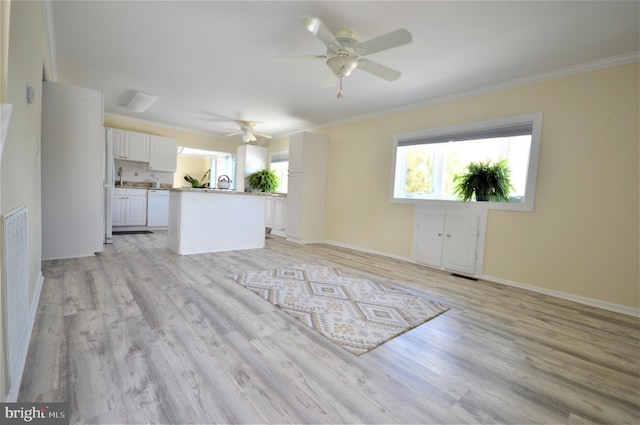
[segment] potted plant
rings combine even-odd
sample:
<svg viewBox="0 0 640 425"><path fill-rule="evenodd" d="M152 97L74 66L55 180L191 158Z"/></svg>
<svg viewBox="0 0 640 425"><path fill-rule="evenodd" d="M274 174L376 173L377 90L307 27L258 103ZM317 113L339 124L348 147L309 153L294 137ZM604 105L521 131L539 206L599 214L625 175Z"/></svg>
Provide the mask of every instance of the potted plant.
<svg viewBox="0 0 640 425"><path fill-rule="evenodd" d="M250 187L254 190L265 192L274 192L279 184L279 179L276 174L274 170L267 169L263 169L255 172L247 176L247 182Z"/></svg>
<svg viewBox="0 0 640 425"><path fill-rule="evenodd" d="M509 193L513 187L510 178L510 170L506 159L492 163L491 161L481 162L473 162L467 165L467 169L465 173L457 174L454 178L455 187L454 194L464 201L470 201L475 196L476 201L484 201L505 202L509 202Z"/></svg>
<svg viewBox="0 0 640 425"><path fill-rule="evenodd" d="M192 188L207 188L209 185L209 183L205 183L205 179L206 179L210 171L211 170L207 170L201 179L199 180L192 177L188 174L185 174L185 178L184 176L185 181L186 181L192 185Z"/></svg>

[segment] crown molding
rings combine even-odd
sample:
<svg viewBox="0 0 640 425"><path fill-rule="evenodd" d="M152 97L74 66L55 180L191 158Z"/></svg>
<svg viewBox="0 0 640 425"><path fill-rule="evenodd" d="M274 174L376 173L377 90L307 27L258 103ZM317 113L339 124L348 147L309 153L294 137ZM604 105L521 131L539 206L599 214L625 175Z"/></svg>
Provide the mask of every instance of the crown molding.
<svg viewBox="0 0 640 425"><path fill-rule="evenodd" d="M52 13L51 4L52 4L51 0L46 0L42 2L45 39L44 45L45 49L44 56L44 65L45 79L48 81L57 81L57 67L55 47L55 34Z"/></svg>
<svg viewBox="0 0 640 425"><path fill-rule="evenodd" d="M640 52L637 51L584 63L526 77L507 81L492 85L487 86L480 88L431 99L427 101L404 106L400 107L358 116L332 122L304 130L305 131L314 131L335 126L371 119L378 118L382 116L416 110L422 108L492 93L542 82L575 75L597 70L638 62L640 61Z"/></svg>

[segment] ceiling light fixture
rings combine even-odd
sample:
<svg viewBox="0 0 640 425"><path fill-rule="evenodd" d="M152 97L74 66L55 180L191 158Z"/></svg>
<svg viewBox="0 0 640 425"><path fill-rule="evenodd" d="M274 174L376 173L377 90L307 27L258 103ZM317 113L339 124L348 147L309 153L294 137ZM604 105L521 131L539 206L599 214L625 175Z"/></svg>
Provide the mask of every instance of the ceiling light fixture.
<svg viewBox="0 0 640 425"><path fill-rule="evenodd" d="M246 133L242 135L242 141L245 143L247 143L251 141L251 136L247 133Z"/></svg>
<svg viewBox="0 0 640 425"><path fill-rule="evenodd" d="M147 110L156 100L157 96L150 94L142 92L136 92L136 93L126 107L129 111L136 112L143 112Z"/></svg>
<svg viewBox="0 0 640 425"><path fill-rule="evenodd" d="M356 59L345 54L339 54L335 56L330 58L326 62L329 67L332 71L340 80L340 86L339 90L337 94L337 97L340 101L343 97L342 86L344 78L350 75L352 71L356 68L358 64Z"/></svg>

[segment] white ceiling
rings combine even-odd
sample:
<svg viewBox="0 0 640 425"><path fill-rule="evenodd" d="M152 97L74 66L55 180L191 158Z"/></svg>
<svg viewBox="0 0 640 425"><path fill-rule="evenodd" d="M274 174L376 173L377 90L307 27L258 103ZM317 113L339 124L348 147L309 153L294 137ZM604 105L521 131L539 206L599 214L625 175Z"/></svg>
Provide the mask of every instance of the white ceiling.
<svg viewBox="0 0 640 425"><path fill-rule="evenodd" d="M256 131L276 136L428 103L447 97L477 91L588 63L627 61L639 58L639 1L339 1L335 2L283 1L54 1L47 3L55 79L105 92L105 112L176 126L222 137L238 127L232 120L257 121ZM292 55L325 54L326 47L303 27L301 16L319 16L331 29L349 28L361 42L402 27L413 33L413 43L367 57L404 73L395 83L383 80L357 69L344 82L344 100L336 100L337 87L322 87L328 70L323 61L284 61L273 58ZM124 108L136 90L158 95L158 100L144 113L133 113Z"/></svg>

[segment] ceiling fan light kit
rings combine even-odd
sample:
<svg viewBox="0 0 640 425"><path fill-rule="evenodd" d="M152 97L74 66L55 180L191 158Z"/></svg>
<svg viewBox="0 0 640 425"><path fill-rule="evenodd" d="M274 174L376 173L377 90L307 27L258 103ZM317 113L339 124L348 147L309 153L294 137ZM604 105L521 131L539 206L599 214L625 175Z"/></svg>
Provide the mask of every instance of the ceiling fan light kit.
<svg viewBox="0 0 640 425"><path fill-rule="evenodd" d="M230 137L241 134L242 135L241 140L245 143L256 141L258 136L267 139L271 139L272 136L262 133L255 132L254 129L255 123L248 121L239 121L240 126L240 130L227 135L227 137Z"/></svg>
<svg viewBox="0 0 640 425"><path fill-rule="evenodd" d="M304 16L303 22L308 31L317 37L327 48L327 55L308 56L312 59L319 58L326 59L326 63L330 70L340 81L340 86L337 96L338 100L343 98L342 87L343 79L351 74L354 69L359 68L371 74L388 81L395 81L401 76L401 72L367 59L363 56L408 44L412 41L412 34L407 29L399 29L361 43L353 37L353 32L347 29L342 29L334 33L318 17Z"/></svg>

